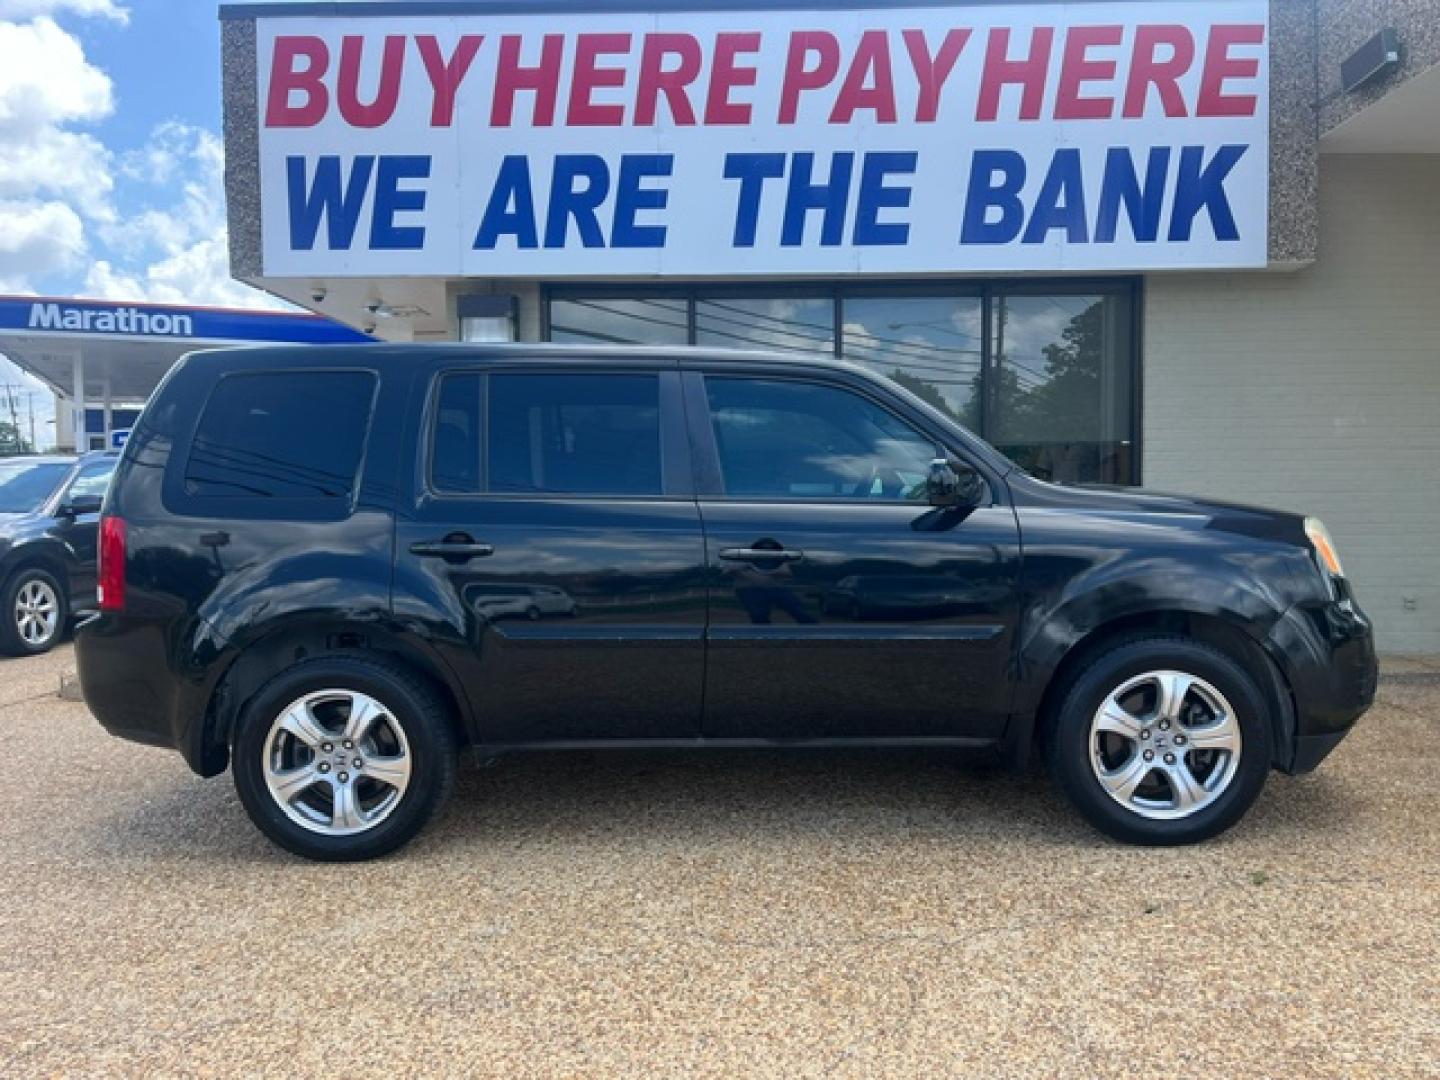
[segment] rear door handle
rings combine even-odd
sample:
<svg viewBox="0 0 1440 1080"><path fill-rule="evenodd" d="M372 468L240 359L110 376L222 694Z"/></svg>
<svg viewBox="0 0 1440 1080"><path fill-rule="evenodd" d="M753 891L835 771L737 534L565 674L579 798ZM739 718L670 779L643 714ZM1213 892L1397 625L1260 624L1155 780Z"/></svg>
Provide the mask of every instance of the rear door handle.
<svg viewBox="0 0 1440 1080"><path fill-rule="evenodd" d="M768 560L790 562L798 561L804 558L804 553L798 550L790 549L746 548L725 548L720 550L719 557L724 560L737 561L747 561Z"/></svg>
<svg viewBox="0 0 1440 1080"><path fill-rule="evenodd" d="M423 557L434 557L459 560L492 556L495 550L493 545L475 542L439 541L435 542L418 542L411 545L409 549L412 554Z"/></svg>

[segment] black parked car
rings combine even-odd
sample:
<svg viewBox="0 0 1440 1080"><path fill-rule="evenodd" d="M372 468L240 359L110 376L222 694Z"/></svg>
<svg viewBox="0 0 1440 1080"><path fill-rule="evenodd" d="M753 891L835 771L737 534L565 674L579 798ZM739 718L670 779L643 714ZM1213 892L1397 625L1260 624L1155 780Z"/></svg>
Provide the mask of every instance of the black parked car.
<svg viewBox="0 0 1440 1080"><path fill-rule="evenodd" d="M92 453L79 458L51 456L0 459L0 614L0 651L10 655L30 655L48 651L61 639L72 610L95 607L97 530L102 499L118 458L112 453Z"/></svg>
<svg viewBox="0 0 1440 1080"><path fill-rule="evenodd" d="M997 748L1019 767L1037 747L1080 812L1111 836L1156 845L1202 840L1232 825L1255 799L1271 768L1298 773L1318 766L1372 701L1377 674L1371 634L1322 525L1300 516L1143 493L1058 487L1027 477L996 451L891 382L841 364L709 351L372 346L228 351L191 355L171 372L143 414L125 450L102 517L101 613L78 630L78 665L87 702L110 732L179 750L206 777L229 768L254 822L284 848L320 859L364 859L412 838L447 795L461 744L482 749L867 745Z"/></svg>

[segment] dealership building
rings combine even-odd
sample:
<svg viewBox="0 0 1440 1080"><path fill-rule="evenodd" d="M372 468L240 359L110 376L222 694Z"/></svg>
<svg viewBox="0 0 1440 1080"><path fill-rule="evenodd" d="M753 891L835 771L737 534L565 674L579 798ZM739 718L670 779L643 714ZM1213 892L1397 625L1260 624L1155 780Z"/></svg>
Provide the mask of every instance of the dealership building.
<svg viewBox="0 0 1440 1080"><path fill-rule="evenodd" d="M1440 117L1440 0L1194 0L881 5L651 2L416 2L240 4L221 7L231 265L236 277L381 339L698 344L829 353L883 371L981 434L1028 470L1054 481L1133 484L1303 510L1325 519L1387 652L1440 651Z"/></svg>

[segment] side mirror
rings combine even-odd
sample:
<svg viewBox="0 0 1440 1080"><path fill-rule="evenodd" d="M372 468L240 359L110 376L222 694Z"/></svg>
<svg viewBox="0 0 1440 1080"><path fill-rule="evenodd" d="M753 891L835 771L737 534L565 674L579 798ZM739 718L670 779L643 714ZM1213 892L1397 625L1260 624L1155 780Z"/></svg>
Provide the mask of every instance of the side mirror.
<svg viewBox="0 0 1440 1080"><path fill-rule="evenodd" d="M972 467L945 457L938 457L931 462L926 481L927 500L932 507L974 507L981 502L985 489L984 481Z"/></svg>
<svg viewBox="0 0 1440 1080"><path fill-rule="evenodd" d="M98 514L101 510L103 502L103 497L96 495L80 495L69 499L61 508L61 513L71 517L77 517L89 514Z"/></svg>

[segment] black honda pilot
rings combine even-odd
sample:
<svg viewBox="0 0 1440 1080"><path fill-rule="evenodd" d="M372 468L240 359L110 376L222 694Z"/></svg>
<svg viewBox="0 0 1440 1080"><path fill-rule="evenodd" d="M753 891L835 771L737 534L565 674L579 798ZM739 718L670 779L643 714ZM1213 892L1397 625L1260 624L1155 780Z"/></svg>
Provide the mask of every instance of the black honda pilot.
<svg viewBox="0 0 1440 1080"><path fill-rule="evenodd" d="M1293 773L1316 768L1372 702L1377 677L1372 635L1323 525L1303 516L1138 492L1054 486L1027 476L999 453L899 386L850 365L747 353L531 346L369 346L243 349L192 354L173 369L147 406L124 451L101 517L99 614L78 631L79 672L89 707L112 734L179 750L201 776L231 770L246 811L275 843L313 859L362 859L390 852L416 834L447 797L461 746L489 755L522 748L891 746L996 748L1017 768L1038 751L1078 811L1108 835L1148 845L1196 842L1230 827L1255 800L1271 768Z"/></svg>

